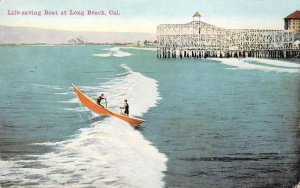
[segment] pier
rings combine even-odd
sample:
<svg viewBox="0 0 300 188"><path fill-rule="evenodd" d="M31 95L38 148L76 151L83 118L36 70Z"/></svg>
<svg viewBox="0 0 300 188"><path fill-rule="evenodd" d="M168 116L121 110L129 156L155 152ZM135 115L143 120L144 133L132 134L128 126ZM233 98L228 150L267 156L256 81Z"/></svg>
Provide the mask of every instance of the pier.
<svg viewBox="0 0 300 188"><path fill-rule="evenodd" d="M206 58L211 57L228 58L232 57L241 58L251 57L262 58L300 58L300 53L299 46L294 46L295 38L295 34L293 31L283 30L272 30L250 29L225 29L200 21L201 16L197 11L193 17L193 21L185 24L162 24L157 27L157 37L158 41L157 56L159 58Z"/></svg>

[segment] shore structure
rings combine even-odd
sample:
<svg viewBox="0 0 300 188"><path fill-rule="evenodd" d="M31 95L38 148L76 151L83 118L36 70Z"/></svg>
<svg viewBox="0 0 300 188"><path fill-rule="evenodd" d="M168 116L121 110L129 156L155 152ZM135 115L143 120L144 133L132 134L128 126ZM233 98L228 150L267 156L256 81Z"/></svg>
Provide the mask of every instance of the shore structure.
<svg viewBox="0 0 300 188"><path fill-rule="evenodd" d="M225 29L200 21L201 14L197 11L193 16L193 21L185 24L162 24L157 26L157 37L158 41L157 56L159 58L174 58L178 57L197 58L218 57L222 58L235 57L278 58L300 58L299 46L294 45L295 41L295 35L296 33L290 30L273 30L251 29Z"/></svg>
<svg viewBox="0 0 300 188"><path fill-rule="evenodd" d="M290 30L296 33L296 34L300 34L300 11L298 10L296 11L284 18L285 25L285 29L288 30Z"/></svg>

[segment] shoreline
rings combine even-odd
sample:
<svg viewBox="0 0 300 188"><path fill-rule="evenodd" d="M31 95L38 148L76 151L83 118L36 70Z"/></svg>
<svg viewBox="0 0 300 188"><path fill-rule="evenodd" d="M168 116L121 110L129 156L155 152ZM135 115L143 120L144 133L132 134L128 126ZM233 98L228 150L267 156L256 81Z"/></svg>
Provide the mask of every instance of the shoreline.
<svg viewBox="0 0 300 188"><path fill-rule="evenodd" d="M34 44L0 44L0 47L13 46L103 46L112 45L119 46L136 47L158 47L155 45L137 45L133 43L96 43L78 44L63 44L65 43L59 44L50 44L40 43L36 43Z"/></svg>

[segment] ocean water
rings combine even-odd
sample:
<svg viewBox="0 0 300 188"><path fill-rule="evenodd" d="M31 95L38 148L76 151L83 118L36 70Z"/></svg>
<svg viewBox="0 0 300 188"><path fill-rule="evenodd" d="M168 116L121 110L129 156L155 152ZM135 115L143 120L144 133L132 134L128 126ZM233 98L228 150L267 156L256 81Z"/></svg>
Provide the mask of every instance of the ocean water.
<svg viewBox="0 0 300 188"><path fill-rule="evenodd" d="M300 80L300 64L286 61L258 59L156 59L156 51L152 48L138 48L111 46L22 46L18 47L0 47L0 181L1 187L143 187L294 187L300 180L300 132L299 128L300 106L299 84ZM123 99L128 99L131 114L146 120L138 129L133 128L126 123L115 118L98 116L81 106L71 88L72 82L93 99L102 92L107 95L109 108L118 111Z"/></svg>

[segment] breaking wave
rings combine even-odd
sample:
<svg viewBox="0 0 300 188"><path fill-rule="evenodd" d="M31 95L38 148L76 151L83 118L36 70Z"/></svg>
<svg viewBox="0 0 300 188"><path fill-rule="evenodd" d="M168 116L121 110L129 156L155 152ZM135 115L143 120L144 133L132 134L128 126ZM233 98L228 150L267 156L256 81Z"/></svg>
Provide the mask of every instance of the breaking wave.
<svg viewBox="0 0 300 188"><path fill-rule="evenodd" d="M276 60L258 59L251 58L241 59L231 58L223 59L213 58L209 58L212 60L220 62L223 64L231 66L236 68L232 68L230 69L250 70L256 70L267 71L267 72L271 71L276 72L295 73L300 73L300 68L299 64L281 61ZM260 64L254 64L253 61L254 61ZM270 65L275 65L273 66L268 66Z"/></svg>
<svg viewBox="0 0 300 188"><path fill-rule="evenodd" d="M100 57L112 57L110 56L118 57L123 57L130 56L134 55L128 52L121 51L121 47L111 47L113 48L104 49L102 50L110 51L106 53L94 54L93 55L93 56Z"/></svg>
<svg viewBox="0 0 300 188"><path fill-rule="evenodd" d="M68 187L84 187L88 186L97 187L164 187L163 179L166 168L167 157L156 149L151 142L147 141L138 130L136 130L123 121L112 117L108 117L92 123L89 127L80 129L78 134L66 140L58 142L35 143L38 145L43 145L53 148L52 152L46 153L42 155L31 156L28 160L0 161L0 182L6 182L6 185L12 185L20 187L59 187L63 186ZM150 108L155 106L160 98L156 80L146 77L140 73L132 71L127 65L121 65L127 73L114 78L110 81L94 86L79 86L86 94L92 97L96 97L99 93L104 91L108 99L108 105L116 110L125 98L129 101L131 114L138 116L142 116ZM71 106L64 109L68 111L72 110L80 115L84 109L79 107L79 102L74 93L70 95L66 105ZM90 113L93 117L98 115ZM73 104L78 102L78 106Z"/></svg>

